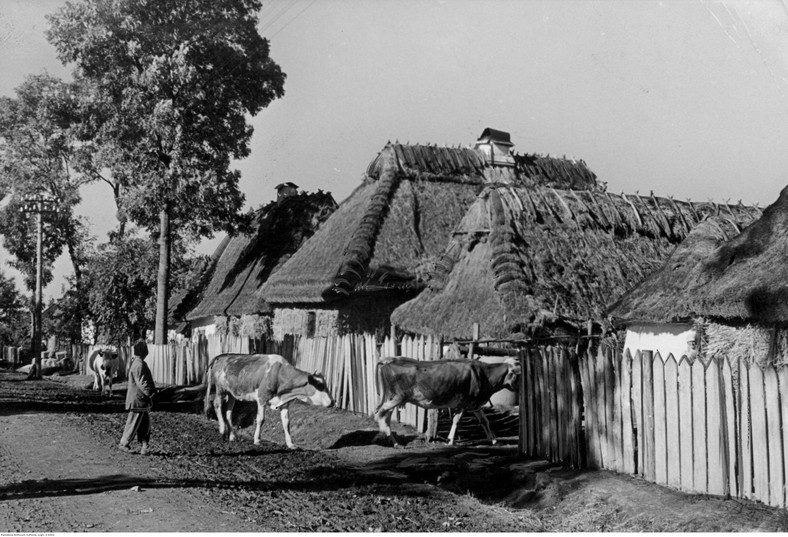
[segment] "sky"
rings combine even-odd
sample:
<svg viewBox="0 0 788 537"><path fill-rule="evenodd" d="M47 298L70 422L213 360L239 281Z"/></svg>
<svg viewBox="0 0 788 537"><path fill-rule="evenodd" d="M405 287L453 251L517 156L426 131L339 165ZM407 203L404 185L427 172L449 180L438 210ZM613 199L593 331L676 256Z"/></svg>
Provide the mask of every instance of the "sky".
<svg viewBox="0 0 788 537"><path fill-rule="evenodd" d="M273 199L275 185L290 180L309 192L323 189L342 202L359 183L367 165L388 141L471 146L486 126L510 132L516 151L582 158L611 192L649 193L683 199L769 205L788 182L788 6L783 0L730 1L452 0L264 0L259 29L271 42L271 55L287 75L284 96L250 120L255 128L249 157L232 165L241 171L247 208L255 208ZM62 66L45 38L46 16L64 5L64 0L1 0L0 9L0 95L12 96L27 75L46 72L68 79L71 68ZM84 189L80 213L87 216L100 243L106 241L106 231L115 226L115 210L108 186L98 183ZM46 298L59 297L71 263L64 255L55 265L56 280L45 289ZM216 237L199 245L199 253L211 253L222 237ZM6 252L0 249L0 270L11 275Z"/></svg>

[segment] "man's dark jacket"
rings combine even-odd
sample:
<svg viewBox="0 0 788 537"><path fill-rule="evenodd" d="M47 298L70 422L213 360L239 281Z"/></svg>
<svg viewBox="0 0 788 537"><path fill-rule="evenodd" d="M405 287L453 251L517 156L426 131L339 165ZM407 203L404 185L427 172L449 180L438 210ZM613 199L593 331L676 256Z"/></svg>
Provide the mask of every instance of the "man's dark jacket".
<svg viewBox="0 0 788 537"><path fill-rule="evenodd" d="M143 359L136 355L128 371L128 384L125 409L133 411L147 411L151 409L152 403L152 398L155 392L155 384L149 368Z"/></svg>

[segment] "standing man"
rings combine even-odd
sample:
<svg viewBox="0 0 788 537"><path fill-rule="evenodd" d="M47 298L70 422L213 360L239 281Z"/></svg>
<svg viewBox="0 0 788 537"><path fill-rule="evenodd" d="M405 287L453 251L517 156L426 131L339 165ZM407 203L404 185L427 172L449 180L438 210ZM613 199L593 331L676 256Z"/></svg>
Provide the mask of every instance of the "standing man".
<svg viewBox="0 0 788 537"><path fill-rule="evenodd" d="M119 446L122 451L133 452L129 444L136 432L137 439L141 444L140 454L145 456L148 452L151 428L149 415L152 404L152 398L156 389L150 370L144 360L148 354L148 349L145 341L141 339L136 342L133 347L134 357L128 372L128 383L125 407L129 412L123 434Z"/></svg>

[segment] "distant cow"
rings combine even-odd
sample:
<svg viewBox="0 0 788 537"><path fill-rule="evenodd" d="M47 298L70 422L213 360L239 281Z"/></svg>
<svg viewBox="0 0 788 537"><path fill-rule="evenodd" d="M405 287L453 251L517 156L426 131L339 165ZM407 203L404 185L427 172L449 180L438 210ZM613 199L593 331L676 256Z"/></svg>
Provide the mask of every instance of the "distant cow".
<svg viewBox="0 0 788 537"><path fill-rule="evenodd" d="M510 358L499 364L490 364L468 359L423 361L402 357L380 359L377 368L378 389L381 393L381 402L376 411L375 418L378 422L381 433L397 447L398 444L390 429L391 414L396 407L409 403L428 409L439 409L446 408L456 410L448 440L449 445L453 443L459 421L466 410L473 411L481 423L489 440L496 443L487 419L480 409L487 403L492 395L504 388L516 390L521 367L515 358Z"/></svg>
<svg viewBox="0 0 788 537"><path fill-rule="evenodd" d="M287 362L282 356L270 354L223 354L216 357L208 367L207 388L205 398L205 410L207 415L211 404L211 388L215 383L216 389L212 403L216 413L220 432L223 438L233 442L235 438L232 422L232 410L236 400L249 401L256 401L258 407L254 437L254 443L259 445L261 429L264 419L264 411L266 403L273 409L279 409L287 446L292 449L296 448L290 435L288 406L294 399L318 406L327 407L333 406L333 402L322 376L318 374L309 374L296 368Z"/></svg>
<svg viewBox="0 0 788 537"><path fill-rule="evenodd" d="M100 390L103 396L105 394L112 397L112 385L113 379L119 369L120 359L119 361L118 353L110 349L102 349L94 352L88 359L88 369L94 378L94 390Z"/></svg>

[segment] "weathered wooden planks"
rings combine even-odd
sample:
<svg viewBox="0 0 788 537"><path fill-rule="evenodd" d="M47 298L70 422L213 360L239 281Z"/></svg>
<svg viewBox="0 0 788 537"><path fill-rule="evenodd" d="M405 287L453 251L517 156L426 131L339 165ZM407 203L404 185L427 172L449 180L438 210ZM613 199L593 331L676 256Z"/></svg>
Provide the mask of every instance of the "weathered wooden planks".
<svg viewBox="0 0 788 537"><path fill-rule="evenodd" d="M754 499L768 504L769 498L768 475L768 448L766 422L766 412L763 373L757 365L752 365L749 369L749 380L751 407L752 446Z"/></svg>
<svg viewBox="0 0 788 537"><path fill-rule="evenodd" d="M666 414L665 391L665 371L663 359L658 352L654 354L653 367L653 393L654 415L654 447L655 481L660 484L667 484L667 437Z"/></svg>
<svg viewBox="0 0 788 537"><path fill-rule="evenodd" d="M707 405L706 409L707 419L706 429L707 433L707 493L724 496L727 486L727 465L724 454L724 427L725 421L723 415L724 407L720 405L720 389L721 385L718 362L713 361L708 364L705 372Z"/></svg>
<svg viewBox="0 0 788 537"><path fill-rule="evenodd" d="M680 488L685 491L695 491L694 482L693 422L692 401L693 390L691 362L684 356L678 365L678 409L680 453Z"/></svg>
<svg viewBox="0 0 788 537"><path fill-rule="evenodd" d="M667 482L670 487L681 488L681 461L679 418L678 373L678 365L674 356L670 353L664 366L665 400L666 454L666 460Z"/></svg>
<svg viewBox="0 0 788 537"><path fill-rule="evenodd" d="M768 469L769 505L779 506L783 504L784 492L784 484L782 446L782 435L774 433L781 431L780 400L777 372L771 366L764 370L763 374L766 409L766 421L768 437L767 445L768 451Z"/></svg>

